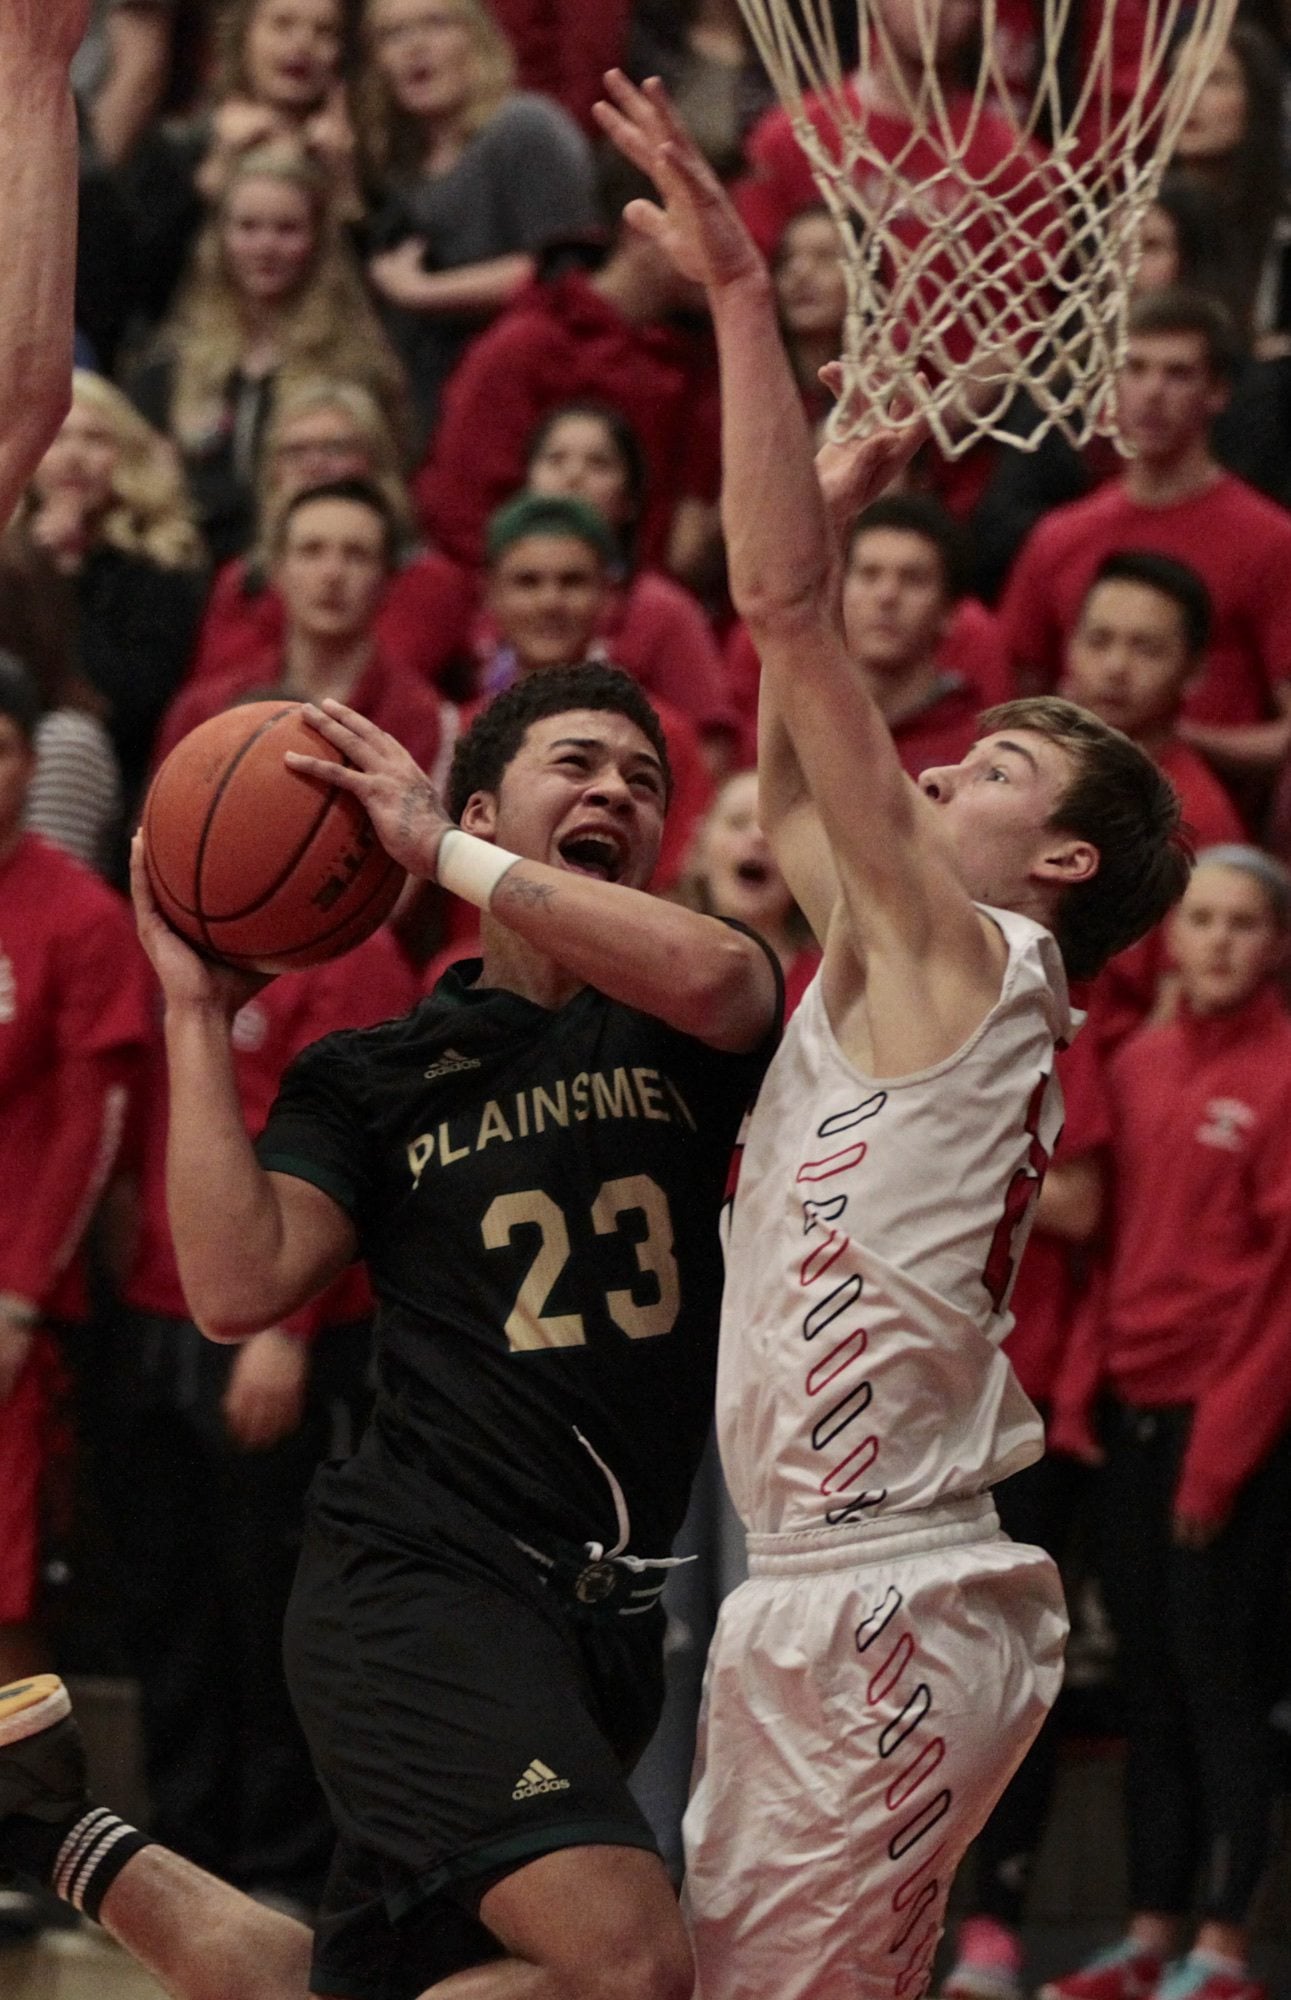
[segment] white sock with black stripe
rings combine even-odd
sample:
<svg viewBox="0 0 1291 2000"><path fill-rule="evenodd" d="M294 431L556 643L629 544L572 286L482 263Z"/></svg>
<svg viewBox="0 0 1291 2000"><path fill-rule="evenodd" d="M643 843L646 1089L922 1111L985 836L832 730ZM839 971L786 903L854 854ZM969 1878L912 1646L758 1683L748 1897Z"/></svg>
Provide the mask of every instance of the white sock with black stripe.
<svg viewBox="0 0 1291 2000"><path fill-rule="evenodd" d="M65 1833L52 1872L52 1886L57 1896L97 1922L104 1896L127 1863L146 1846L153 1844L149 1838L105 1808L92 1808Z"/></svg>

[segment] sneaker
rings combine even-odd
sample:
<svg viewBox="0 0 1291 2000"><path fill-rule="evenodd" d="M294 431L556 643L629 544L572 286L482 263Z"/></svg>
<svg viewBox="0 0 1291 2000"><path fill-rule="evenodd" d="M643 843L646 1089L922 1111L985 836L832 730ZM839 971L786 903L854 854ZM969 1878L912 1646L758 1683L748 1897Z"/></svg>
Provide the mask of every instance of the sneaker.
<svg viewBox="0 0 1291 2000"><path fill-rule="evenodd" d="M941 2000L1022 2000L1021 1964L1022 1956L1020 1941L1012 1930L987 1916L966 1917L959 1929L956 1962L940 1987Z"/></svg>
<svg viewBox="0 0 1291 2000"><path fill-rule="evenodd" d="M1168 1966L1153 1992L1152 2000L1268 2000L1268 1989L1244 1970L1235 1972L1217 1964L1204 1953L1192 1952Z"/></svg>
<svg viewBox="0 0 1291 2000"><path fill-rule="evenodd" d="M1155 1995L1163 1970L1163 1960L1143 1950L1133 1939L1126 1938L1097 1954L1078 1970L1038 1988L1036 2000L1146 2000Z"/></svg>
<svg viewBox="0 0 1291 2000"><path fill-rule="evenodd" d="M89 1809L84 1752L66 1688L56 1675L44 1674L0 1687L0 1867L22 1865L6 1852L6 1834L19 1831L22 1820L61 1826Z"/></svg>

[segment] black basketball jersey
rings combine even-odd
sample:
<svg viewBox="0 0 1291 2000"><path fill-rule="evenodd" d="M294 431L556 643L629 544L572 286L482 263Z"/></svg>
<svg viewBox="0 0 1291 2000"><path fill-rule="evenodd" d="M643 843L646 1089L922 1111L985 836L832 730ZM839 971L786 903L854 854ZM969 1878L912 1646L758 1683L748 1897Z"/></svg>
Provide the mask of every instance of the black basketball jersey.
<svg viewBox="0 0 1291 2000"><path fill-rule="evenodd" d="M352 1216L379 1304L377 1434L393 1453L515 1534L618 1546L645 1557L665 1555L681 1522L712 1412L722 1271L718 1221L735 1140L775 1042L750 1055L725 1055L587 987L554 1013L505 990L477 988L479 961L454 966L409 1017L373 1029L335 1034L305 1050L289 1069L257 1151L264 1167L313 1182Z"/></svg>

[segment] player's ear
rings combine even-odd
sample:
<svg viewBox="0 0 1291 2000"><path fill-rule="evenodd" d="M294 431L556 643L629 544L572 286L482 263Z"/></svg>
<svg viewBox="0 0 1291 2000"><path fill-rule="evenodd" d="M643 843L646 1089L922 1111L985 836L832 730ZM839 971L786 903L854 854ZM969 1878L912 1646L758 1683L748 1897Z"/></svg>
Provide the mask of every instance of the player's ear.
<svg viewBox="0 0 1291 2000"><path fill-rule="evenodd" d="M1030 872L1038 879L1068 887L1090 880L1098 871L1100 860L1099 851L1092 842L1072 836L1059 834L1050 837Z"/></svg>
<svg viewBox="0 0 1291 2000"><path fill-rule="evenodd" d="M461 815L460 823L462 830L486 840L493 840L496 836L498 802L496 793L480 790L471 795Z"/></svg>

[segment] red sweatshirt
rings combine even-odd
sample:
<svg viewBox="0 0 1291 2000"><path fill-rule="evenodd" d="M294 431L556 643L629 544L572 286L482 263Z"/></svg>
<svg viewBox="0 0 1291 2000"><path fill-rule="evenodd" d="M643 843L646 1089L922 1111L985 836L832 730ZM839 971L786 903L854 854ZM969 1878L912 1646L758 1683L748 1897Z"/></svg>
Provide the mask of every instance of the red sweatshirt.
<svg viewBox="0 0 1291 2000"><path fill-rule="evenodd" d="M720 486L719 413L714 348L707 330L692 332L665 322L633 325L577 271L548 284L534 284L470 346L447 386L431 453L414 480L414 496L429 540L468 570L482 566L485 526L491 513L523 487L528 446L542 417L569 399L596 398L617 407L636 432L647 461L647 496L638 552L643 566L658 566L665 557L669 527L678 501L685 496L716 502Z"/></svg>
<svg viewBox="0 0 1291 2000"><path fill-rule="evenodd" d="M390 664L434 682L449 663L469 650L470 624L478 592L474 578L437 551L419 553L393 575L375 622L376 638ZM250 579L244 557L223 565L213 582L187 681L241 674L252 685L276 675L281 657L285 622L282 600L272 585Z"/></svg>
<svg viewBox="0 0 1291 2000"><path fill-rule="evenodd" d="M61 1317L80 1317L85 1311L84 1285L74 1255L117 1154L130 1092L138 1079L151 1031L148 972L126 902L80 863L34 834L26 834L0 870L0 1288L29 1300Z"/></svg>
<svg viewBox="0 0 1291 2000"><path fill-rule="evenodd" d="M402 742L424 770L441 779L440 761L451 746L445 727L445 706L433 689L377 651L350 694L348 704ZM222 677L188 681L163 716L154 754L155 766L191 730L258 689L268 698L281 691L276 685L283 664L280 656L269 662L248 660L244 668Z"/></svg>
<svg viewBox="0 0 1291 2000"><path fill-rule="evenodd" d="M1113 958L1078 1000L1091 1016L1087 1032L1097 1038L1107 1056L1151 1014L1169 964L1167 919L1135 944ZM1186 826L1198 852L1212 845L1246 841L1247 835L1232 800L1201 755L1176 738L1157 751L1156 760L1179 794Z"/></svg>
<svg viewBox="0 0 1291 2000"><path fill-rule="evenodd" d="M1062 1394L1070 1403L1104 1379L1124 1401L1141 1406L1193 1404L1196 1414L1175 1500L1178 1511L1202 1519L1221 1519L1291 1420L1291 1042L1291 1022L1274 987L1267 986L1233 1012L1199 1019L1186 1012L1167 1027L1145 1030L1124 1044L1110 1065L1115 1190L1110 1264L1101 1298L1081 1320L1079 1362Z"/></svg>
<svg viewBox="0 0 1291 2000"><path fill-rule="evenodd" d="M341 1028L362 1027L405 1013L417 999L418 983L388 932L382 930L341 958L276 979L237 1013L232 1028L236 1080L247 1130L255 1136L265 1124L284 1069L302 1048ZM165 1059L158 1035L150 1049L149 1088L132 1130L128 1164L138 1176L140 1215L134 1258L122 1289L126 1303L141 1311L181 1319L189 1317L171 1243L165 1193L165 1153L168 1110ZM372 1306L364 1268L356 1264L290 1322L291 1330L304 1334L362 1317Z"/></svg>
<svg viewBox="0 0 1291 2000"><path fill-rule="evenodd" d="M1203 492L1168 506L1144 506L1131 499L1120 479L1045 515L1026 540L1013 567L1000 609L1006 639L1018 673L1051 688L1058 684L1067 642L1100 561L1120 549L1147 549L1168 555L1191 566L1205 580L1215 613L1205 672L1191 685L1183 707L1189 717L1210 723L1235 724L1258 721L1276 714L1275 689L1291 677L1291 514L1227 472Z"/></svg>

